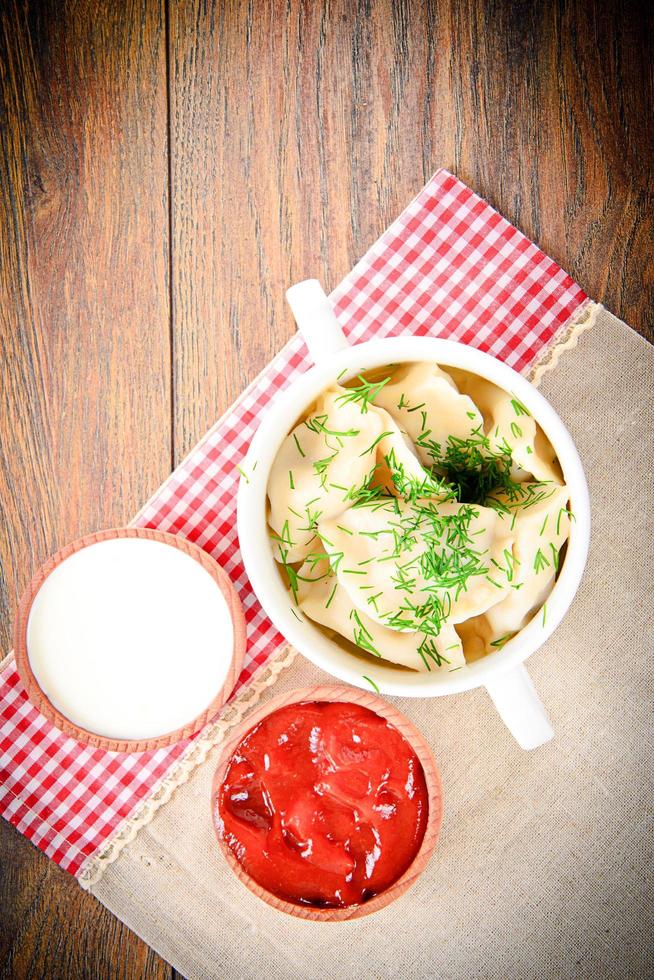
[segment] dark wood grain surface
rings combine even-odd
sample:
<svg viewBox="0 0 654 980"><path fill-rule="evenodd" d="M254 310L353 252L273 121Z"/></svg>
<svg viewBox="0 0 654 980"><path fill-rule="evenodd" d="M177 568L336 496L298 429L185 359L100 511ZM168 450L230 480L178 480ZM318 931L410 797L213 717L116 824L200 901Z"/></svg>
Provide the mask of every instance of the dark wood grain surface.
<svg viewBox="0 0 654 980"><path fill-rule="evenodd" d="M293 331L282 293L293 280L315 275L332 288L439 165L452 169L544 248L596 298L646 336L653 337L654 271L652 18L645 4L622 2L350 0L211 2L204 0L4 0L0 19L0 643L8 649L16 598L39 562L57 547L90 529L124 523ZM0 971L10 977L170 977L173 971L4 822L0 828Z"/></svg>

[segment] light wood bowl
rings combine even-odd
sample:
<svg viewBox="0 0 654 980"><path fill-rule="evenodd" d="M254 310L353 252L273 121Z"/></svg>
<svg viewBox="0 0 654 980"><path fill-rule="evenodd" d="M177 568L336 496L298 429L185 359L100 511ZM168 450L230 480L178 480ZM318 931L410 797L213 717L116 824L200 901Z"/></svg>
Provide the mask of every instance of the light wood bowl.
<svg viewBox="0 0 654 980"><path fill-rule="evenodd" d="M211 720L229 697L241 672L246 643L246 628L242 605L228 576L215 560L198 546L181 537L154 529L144 528L118 528L91 533L67 545L49 558L39 569L21 596L14 625L14 650L17 668L29 699L44 717L64 733L87 745L113 752L141 752L159 749L191 736ZM232 660L223 686L204 711L182 727L156 737L140 740L123 740L102 736L81 727L71 721L57 709L40 687L31 667L27 646L27 630L29 615L35 596L49 575L69 556L95 543L118 538L140 538L159 542L176 548L195 560L209 573L219 587L227 603L232 621L234 639Z"/></svg>
<svg viewBox="0 0 654 980"><path fill-rule="evenodd" d="M322 922L346 921L368 915L386 906L404 894L423 871L435 847L441 827L443 812L441 778L429 745L415 726L390 704L370 693L344 685L325 685L297 689L273 699L257 710L253 711L233 732L224 744L213 781L211 801L213 826L223 855L234 873L248 889L275 909L303 919ZM233 751L245 735L263 719L278 709L288 705L307 701L349 702L371 710L388 721L406 740L415 752L423 768L428 796L428 816L423 841L412 863L398 879L386 889L363 904L342 908L323 908L299 905L280 898L264 889L245 871L219 833L216 817L220 792Z"/></svg>

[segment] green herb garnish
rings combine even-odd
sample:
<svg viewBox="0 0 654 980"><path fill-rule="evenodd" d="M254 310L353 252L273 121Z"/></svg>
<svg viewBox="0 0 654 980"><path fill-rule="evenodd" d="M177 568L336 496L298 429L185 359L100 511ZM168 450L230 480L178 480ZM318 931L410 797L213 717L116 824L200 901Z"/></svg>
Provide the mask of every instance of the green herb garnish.
<svg viewBox="0 0 654 980"><path fill-rule="evenodd" d="M361 375L357 375L357 379L361 384L346 388L344 394L337 396L336 401L345 404L357 404L362 414L367 413L369 405L373 402L381 390L390 380L390 376L378 382L373 383L368 381Z"/></svg>
<svg viewBox="0 0 654 980"><path fill-rule="evenodd" d="M373 654L379 658L381 655L374 645L372 636L363 624L357 611L353 608L350 614L350 619L354 621L353 633L354 643L362 649Z"/></svg>
<svg viewBox="0 0 654 980"><path fill-rule="evenodd" d="M536 553L533 565L534 570L537 574L546 567L550 567L550 563L543 553L539 547Z"/></svg>
<svg viewBox="0 0 654 980"><path fill-rule="evenodd" d="M530 413L527 409L518 399L514 397L511 401L512 406L516 415L518 416L522 415L526 416L530 416Z"/></svg>

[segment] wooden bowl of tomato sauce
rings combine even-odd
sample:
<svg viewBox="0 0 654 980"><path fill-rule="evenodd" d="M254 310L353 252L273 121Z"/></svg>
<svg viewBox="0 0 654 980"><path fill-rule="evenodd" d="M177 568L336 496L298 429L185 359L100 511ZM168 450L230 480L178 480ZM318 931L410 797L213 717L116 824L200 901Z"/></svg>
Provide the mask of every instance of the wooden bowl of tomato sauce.
<svg viewBox="0 0 654 980"><path fill-rule="evenodd" d="M372 694L346 686L332 685L302 688L274 699L253 713L235 729L223 748L212 787L212 819L220 847L233 872L251 891L274 908L301 918L320 921L344 921L373 913L401 896L423 871L436 844L442 821L442 791L440 775L428 744L412 723L392 706Z"/></svg>

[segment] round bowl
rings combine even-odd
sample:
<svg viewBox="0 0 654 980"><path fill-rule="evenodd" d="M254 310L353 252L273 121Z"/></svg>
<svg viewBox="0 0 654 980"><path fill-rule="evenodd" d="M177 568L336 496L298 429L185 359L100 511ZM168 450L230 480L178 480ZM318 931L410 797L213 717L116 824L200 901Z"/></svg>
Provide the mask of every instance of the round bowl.
<svg viewBox="0 0 654 980"><path fill-rule="evenodd" d="M164 532L147 528L120 528L91 533L69 544L50 557L39 569L21 596L14 625L14 649L17 668L30 701L49 721L64 733L90 746L116 752L141 752L162 748L192 735L212 719L229 697L241 671L246 642L245 619L240 601L228 576L214 560L198 546L180 537ZM203 711L180 727L153 737L134 739L107 737L82 727L64 715L52 702L39 683L30 662L28 647L28 627L30 614L35 599L45 580L70 556L94 544L111 540L135 538L158 542L177 549L197 562L211 577L218 586L226 602L233 626L233 652L225 679L220 689ZM185 668L181 662L180 671Z"/></svg>
<svg viewBox="0 0 654 980"><path fill-rule="evenodd" d="M370 686L366 675L370 675L381 694L417 697L448 695L491 683L499 675L517 667L542 645L561 622L578 589L587 559L590 531L590 508L588 490L583 468L571 436L552 406L525 378L490 355L459 343L431 338L402 337L364 343L332 353L278 395L267 410L241 468L247 477L240 481L238 500L238 534L245 568L261 605L280 632L307 658L334 677L360 687ZM547 617L537 616L500 649L451 673L435 672L427 675L375 662L368 667L329 638L305 616L295 610L274 562L266 522L266 492L270 469L283 439L321 392L335 382L383 365L427 360L438 365L463 369L490 381L519 398L539 424L555 449L569 492L574 519L562 568L547 602Z"/></svg>
<svg viewBox="0 0 654 980"><path fill-rule="evenodd" d="M326 685L298 689L276 697L254 711L234 729L223 746L213 781L211 798L212 820L221 851L233 872L250 891L275 909L302 919L324 922L344 921L368 915L386 906L401 896L416 880L425 868L438 840L443 817L442 788L440 775L430 748L423 736L411 722L391 705L367 692L340 685ZM363 904L344 908L321 908L298 905L284 900L262 888L244 869L220 835L217 817L219 795L233 751L246 734L268 715L285 706L308 701L348 702L367 708L388 721L408 742L416 754L423 768L428 796L428 814L424 837L414 860L401 876L385 890Z"/></svg>

